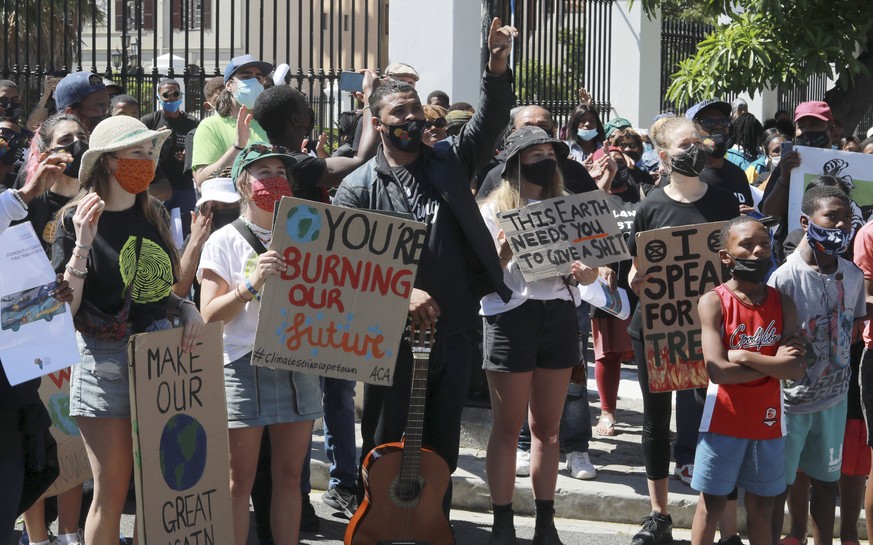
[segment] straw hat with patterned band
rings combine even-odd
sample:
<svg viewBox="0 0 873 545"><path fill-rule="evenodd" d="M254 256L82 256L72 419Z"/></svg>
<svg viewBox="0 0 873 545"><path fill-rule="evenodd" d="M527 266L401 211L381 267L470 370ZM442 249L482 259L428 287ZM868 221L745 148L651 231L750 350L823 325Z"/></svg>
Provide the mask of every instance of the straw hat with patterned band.
<svg viewBox="0 0 873 545"><path fill-rule="evenodd" d="M141 121L129 116L115 116L102 121L95 127L89 138L89 149L83 155L79 172L79 179L83 186L89 187L91 178L103 154L121 150L149 142L154 146L156 150L154 162L157 166L158 153L164 142L171 134L171 130L156 131L148 129Z"/></svg>

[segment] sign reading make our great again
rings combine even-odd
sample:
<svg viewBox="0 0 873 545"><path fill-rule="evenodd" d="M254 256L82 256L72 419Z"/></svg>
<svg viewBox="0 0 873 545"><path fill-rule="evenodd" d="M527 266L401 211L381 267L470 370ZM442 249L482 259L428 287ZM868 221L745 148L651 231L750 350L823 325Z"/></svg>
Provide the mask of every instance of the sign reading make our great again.
<svg viewBox="0 0 873 545"><path fill-rule="evenodd" d="M577 260L591 267L613 263L631 257L617 221L604 193L598 190L579 194L553 198L534 203L518 209L499 213L499 221L525 280L530 281L570 274L572 263Z"/></svg>
<svg viewBox="0 0 873 545"><path fill-rule="evenodd" d="M276 214L270 248L283 257L287 270L280 275L268 277L262 295L252 363L257 365L385 385L392 385L397 351L404 328L420 255L425 242L426 228L424 224L370 211L344 208L292 198L283 198Z"/></svg>

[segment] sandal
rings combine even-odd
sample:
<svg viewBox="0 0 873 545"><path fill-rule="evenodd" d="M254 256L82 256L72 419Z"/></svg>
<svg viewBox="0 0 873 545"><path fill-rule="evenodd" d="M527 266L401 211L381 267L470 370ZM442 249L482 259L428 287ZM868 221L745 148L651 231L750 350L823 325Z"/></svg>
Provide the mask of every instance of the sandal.
<svg viewBox="0 0 873 545"><path fill-rule="evenodd" d="M794 536L788 535L779 540L779 545L806 545L807 541L805 538L801 541L800 539Z"/></svg>
<svg viewBox="0 0 873 545"><path fill-rule="evenodd" d="M612 417L602 416L599 420L595 430L600 436L615 436L615 421Z"/></svg>

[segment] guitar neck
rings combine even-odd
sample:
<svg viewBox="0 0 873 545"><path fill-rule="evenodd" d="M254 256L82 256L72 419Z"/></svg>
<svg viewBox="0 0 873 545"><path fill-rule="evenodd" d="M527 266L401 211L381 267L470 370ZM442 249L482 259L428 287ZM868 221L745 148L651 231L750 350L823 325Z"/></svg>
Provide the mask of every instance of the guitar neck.
<svg viewBox="0 0 873 545"><path fill-rule="evenodd" d="M427 389L428 363L430 355L430 348L425 348L413 346L413 372L410 398L401 468L401 479L418 479L420 468L422 437L426 395Z"/></svg>

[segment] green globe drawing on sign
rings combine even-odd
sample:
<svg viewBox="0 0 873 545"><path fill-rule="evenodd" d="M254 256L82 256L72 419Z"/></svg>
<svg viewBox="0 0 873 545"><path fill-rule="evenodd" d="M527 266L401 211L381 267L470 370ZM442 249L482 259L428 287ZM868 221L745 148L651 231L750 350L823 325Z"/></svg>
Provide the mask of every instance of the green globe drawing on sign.
<svg viewBox="0 0 873 545"><path fill-rule="evenodd" d="M64 434L70 436L79 436L80 432L75 421L69 414L69 408L70 402L68 393L62 392L51 396L47 405L47 409L50 415L53 425Z"/></svg>
<svg viewBox="0 0 873 545"><path fill-rule="evenodd" d="M196 419L186 414L177 414L169 419L161 435L160 446L160 464L163 477L167 485L175 491L182 491L193 487L200 479L205 469L207 457L207 439L205 431Z"/></svg>
<svg viewBox="0 0 873 545"><path fill-rule="evenodd" d="M290 237L294 242L301 243L309 243L315 241L318 237L320 233L321 223L321 217L316 208L310 206L298 205L291 209L288 213L286 224L286 229Z"/></svg>

